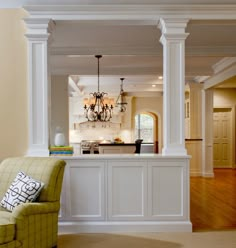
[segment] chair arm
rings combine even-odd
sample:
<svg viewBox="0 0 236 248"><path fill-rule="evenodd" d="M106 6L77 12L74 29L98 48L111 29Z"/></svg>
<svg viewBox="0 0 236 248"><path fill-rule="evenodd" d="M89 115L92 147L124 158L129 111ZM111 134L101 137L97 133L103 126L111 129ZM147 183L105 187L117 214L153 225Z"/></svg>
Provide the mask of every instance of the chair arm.
<svg viewBox="0 0 236 248"><path fill-rule="evenodd" d="M58 212L60 208L60 202L58 201L56 202L39 202L27 203L23 203L14 208L14 209L12 212L12 217L15 218L23 218L26 216L38 214L46 214L51 213Z"/></svg>

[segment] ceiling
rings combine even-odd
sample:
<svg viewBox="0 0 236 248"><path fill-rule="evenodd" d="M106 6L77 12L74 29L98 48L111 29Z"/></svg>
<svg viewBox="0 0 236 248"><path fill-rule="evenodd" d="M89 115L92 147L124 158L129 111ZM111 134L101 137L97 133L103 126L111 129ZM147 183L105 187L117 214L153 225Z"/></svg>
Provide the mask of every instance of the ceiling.
<svg viewBox="0 0 236 248"><path fill-rule="evenodd" d="M53 37L51 45L51 54L50 61L52 74L57 75L73 75L70 85L70 93L75 95L82 94L86 94L95 91L97 86L97 60L94 55L99 54L103 55L100 61L100 90L113 94L119 93L120 83L120 78L124 76L124 90L135 95L146 95L159 94L162 90L162 79L158 78L162 75L163 68L162 53L162 46L159 41L161 34L156 20L142 22L128 19L122 20L79 20L81 21L69 20L65 21L59 20L55 20L55 26L53 30ZM186 82L198 82L198 79L204 77L211 77L215 72L215 64L225 58L232 57L236 57L236 18L233 20L215 20L190 20L187 26L186 31L189 35L186 40L185 60L186 62ZM143 0L39 0L18 0L6 1L0 0L0 8L6 8L21 7L24 5L61 5L65 4L70 5L110 5L119 4L132 6L138 4L144 4ZM222 4L222 0L145 0L145 5L156 4L168 5L193 4ZM235 80L232 78L223 82L219 87L236 88ZM235 4L236 0L224 0L224 5L229 4Z"/></svg>
<svg viewBox="0 0 236 248"><path fill-rule="evenodd" d="M146 92L162 92L162 81L160 77L163 71L162 46L159 41L161 33L157 26L157 23L150 23L139 25L137 22L131 21L56 21L53 37L51 63L53 74L72 75L78 75L73 77L74 81L80 88L81 93L87 93L95 91L97 82L97 59L93 56L96 54L102 54L103 56L100 60L100 89L113 94L119 92L120 78L124 76L124 90L127 92L135 92L138 94ZM232 57L236 56L236 21L189 21L186 31L189 35L186 41L186 82L197 82L198 77L211 77L214 73L214 65L226 57ZM235 87L235 84L231 82L231 87Z"/></svg>
<svg viewBox="0 0 236 248"><path fill-rule="evenodd" d="M0 0L0 7L20 7L23 5L29 4L34 5L42 5L51 4L49 5L55 4L59 5L68 4L79 4L88 5L113 4L223 4L235 4L235 0L223 0L225 1L219 0L144 0L132 0L14 0L8 1L4 0Z"/></svg>

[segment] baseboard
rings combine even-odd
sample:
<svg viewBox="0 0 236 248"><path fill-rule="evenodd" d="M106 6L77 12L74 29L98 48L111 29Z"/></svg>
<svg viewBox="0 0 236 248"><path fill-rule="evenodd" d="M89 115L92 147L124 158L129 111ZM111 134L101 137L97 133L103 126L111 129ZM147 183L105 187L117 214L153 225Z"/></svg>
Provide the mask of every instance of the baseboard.
<svg viewBox="0 0 236 248"><path fill-rule="evenodd" d="M100 233L123 232L192 232L192 223L189 221L164 221L166 222L158 221L150 221L152 222L147 221L123 222L125 221L119 222L106 222L100 221L98 222L59 222L59 234L80 233Z"/></svg>
<svg viewBox="0 0 236 248"><path fill-rule="evenodd" d="M214 177L214 173L212 172L210 173L202 173L202 176L205 177L213 178Z"/></svg>
<svg viewBox="0 0 236 248"><path fill-rule="evenodd" d="M198 171L190 171L190 176L193 177L197 177L202 176L202 172Z"/></svg>

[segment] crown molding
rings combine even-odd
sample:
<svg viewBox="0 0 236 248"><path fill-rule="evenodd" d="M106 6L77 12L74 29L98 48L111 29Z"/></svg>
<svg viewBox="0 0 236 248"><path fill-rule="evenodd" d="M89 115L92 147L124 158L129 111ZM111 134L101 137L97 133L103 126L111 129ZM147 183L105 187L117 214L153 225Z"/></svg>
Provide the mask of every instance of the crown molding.
<svg viewBox="0 0 236 248"><path fill-rule="evenodd" d="M114 56L117 55L121 56L121 55L125 56L143 55L143 56L147 55L154 56L162 56L162 47L158 48L158 42L157 40L157 45L156 47L148 46L115 46L109 47L105 46L87 47L51 47L51 55L70 55L79 56L79 55L83 56L89 55L94 56L94 54L96 54L100 53L104 55L110 55Z"/></svg>
<svg viewBox="0 0 236 248"><path fill-rule="evenodd" d="M199 20L236 20L236 5L234 4L226 5L222 4L218 5L147 5L142 5L26 5L22 7L29 13L31 18L37 18L46 17L51 18L54 20L152 20L157 21L161 18L183 18Z"/></svg>
<svg viewBox="0 0 236 248"><path fill-rule="evenodd" d="M105 70L104 68L102 74L105 75L157 75L162 74L162 68L156 67L143 67L138 70L136 68L128 69L124 68L120 69L109 68ZM78 69L78 67L67 66L59 67L53 66L52 70L51 68L51 73L54 75L96 75L96 71L91 74L91 73L90 69L86 68L82 69Z"/></svg>
<svg viewBox="0 0 236 248"><path fill-rule="evenodd" d="M205 80L204 85L204 89L207 89L212 88L220 84L224 81L230 78L235 76L236 74L236 63L235 63L230 66L216 74L211 77L208 78L210 79Z"/></svg>
<svg viewBox="0 0 236 248"><path fill-rule="evenodd" d="M225 57L229 57L236 56L236 46L187 46L186 44L185 49L185 55L188 56L214 56Z"/></svg>
<svg viewBox="0 0 236 248"><path fill-rule="evenodd" d="M55 22L51 20L53 19L47 18L33 18L35 19L29 18L25 18L23 19L25 23L27 28L27 32L25 36L28 38L36 38L34 39L40 38L40 36L47 39L47 38L51 32L52 34L52 32L55 27Z"/></svg>
<svg viewBox="0 0 236 248"><path fill-rule="evenodd" d="M158 40L156 47L148 46L118 46L106 47L108 46L100 47L60 47L51 47L51 52L50 50L51 55L73 55L77 56L78 55L85 56L89 55L94 56L94 54L101 53L105 55L109 55L138 56L155 56L162 57L163 54L162 47L158 47ZM229 57L236 56L236 46L223 46L225 47L219 46L185 46L185 54L188 58L188 56L210 56Z"/></svg>
<svg viewBox="0 0 236 248"><path fill-rule="evenodd" d="M214 71L215 74L220 72L231 66L236 63L236 57L228 57L224 58L214 65L212 67Z"/></svg>
<svg viewBox="0 0 236 248"><path fill-rule="evenodd" d="M205 81L210 77L208 76L198 76L194 78L194 81L197 83L201 83Z"/></svg>

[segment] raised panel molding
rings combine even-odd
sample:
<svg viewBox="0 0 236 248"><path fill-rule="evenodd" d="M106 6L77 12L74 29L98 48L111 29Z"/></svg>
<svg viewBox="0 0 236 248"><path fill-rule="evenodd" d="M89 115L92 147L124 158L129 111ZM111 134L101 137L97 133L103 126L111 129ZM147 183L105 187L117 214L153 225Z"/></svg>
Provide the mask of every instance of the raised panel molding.
<svg viewBox="0 0 236 248"><path fill-rule="evenodd" d="M67 180L66 184L67 192L67 207L66 211L68 216L70 216L70 219L87 220L104 220L105 216L104 213L105 203L104 198L105 200L104 162L87 162L77 163L73 161L70 166L69 171L67 174Z"/></svg>
<svg viewBox="0 0 236 248"><path fill-rule="evenodd" d="M170 162L163 162L159 163L151 162L149 164L149 180L148 178L149 186L149 216L153 219L163 220L164 219L175 219L177 220L186 218L185 211L186 208L184 200L186 195L185 186L187 185L184 185L186 182L182 180L186 174L186 172L181 164L182 163Z"/></svg>
<svg viewBox="0 0 236 248"><path fill-rule="evenodd" d="M108 211L108 216L110 220L116 220L141 219L145 217L147 212L147 167L145 163L139 162L126 162L124 167L121 160L121 163L116 163L110 162L108 169Z"/></svg>
<svg viewBox="0 0 236 248"><path fill-rule="evenodd" d="M64 158L67 163L62 191L60 217L59 218L59 232L67 233L84 232L102 232L125 231L129 232L178 231L192 231L192 227L189 215L189 156L164 156L149 154L141 155L98 155L85 155L74 158Z"/></svg>

